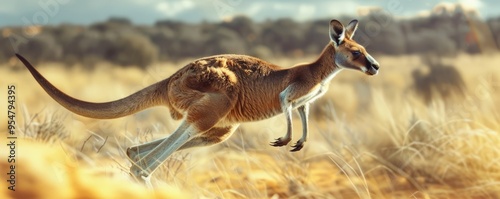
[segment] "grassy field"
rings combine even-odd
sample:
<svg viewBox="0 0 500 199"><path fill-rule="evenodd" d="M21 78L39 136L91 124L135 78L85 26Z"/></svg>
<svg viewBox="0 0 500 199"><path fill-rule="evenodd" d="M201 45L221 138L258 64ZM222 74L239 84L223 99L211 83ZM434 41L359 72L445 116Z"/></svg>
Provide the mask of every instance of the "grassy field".
<svg viewBox="0 0 500 199"><path fill-rule="evenodd" d="M444 64L451 65L460 72L461 78L446 70L435 70L424 66L418 57L408 56L394 57L376 56L381 68L379 75L371 77L352 71L344 71L334 79L327 94L311 106L310 140L300 152L291 153L287 147L275 148L268 144L285 133L285 120L282 115L266 120L242 125L228 141L220 145L175 153L153 176L154 190L149 190L128 176L129 162L124 152L126 147L166 136L176 128L179 122L170 119L167 109L161 107L149 109L135 115L113 120L95 120L74 115L60 106L47 95L22 66L0 66L2 94L7 93L6 84L15 84L17 93L17 139L16 166L17 180L15 193L8 190L6 180L0 180L0 198L120 198L124 196L131 198L382 198L500 198L500 61L500 54L471 56L465 55L442 60ZM90 101L108 101L123 97L150 84L167 77L187 61L179 64L157 64L144 71L132 68L119 68L103 64L90 72L79 67L66 68L58 64L37 65L43 75L62 90L75 97ZM8 173L7 146L2 144L0 167L2 173ZM300 123L297 113L294 117L294 142L301 136ZM296 60L275 60L278 64L289 66L309 59ZM6 113L6 99L2 96L0 112ZM0 128L6 136L6 122L1 122ZM1 114L0 121L6 121L6 114ZM5 136L0 136L1 143L7 143Z"/></svg>

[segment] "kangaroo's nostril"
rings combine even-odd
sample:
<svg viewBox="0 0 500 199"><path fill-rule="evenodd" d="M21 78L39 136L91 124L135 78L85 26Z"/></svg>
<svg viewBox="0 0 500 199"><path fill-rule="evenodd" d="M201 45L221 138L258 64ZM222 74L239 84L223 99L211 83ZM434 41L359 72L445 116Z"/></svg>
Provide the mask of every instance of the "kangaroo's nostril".
<svg viewBox="0 0 500 199"><path fill-rule="evenodd" d="M379 65L377 64L372 64L371 66L377 70L379 69Z"/></svg>

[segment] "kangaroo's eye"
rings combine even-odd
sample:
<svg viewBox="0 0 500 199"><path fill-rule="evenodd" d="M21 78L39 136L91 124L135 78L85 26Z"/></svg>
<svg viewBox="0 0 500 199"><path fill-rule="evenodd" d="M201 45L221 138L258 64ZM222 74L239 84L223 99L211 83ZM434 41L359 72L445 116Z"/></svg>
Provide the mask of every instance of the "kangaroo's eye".
<svg viewBox="0 0 500 199"><path fill-rule="evenodd" d="M352 55L355 57L357 57L362 54L361 53L360 51L352 51Z"/></svg>

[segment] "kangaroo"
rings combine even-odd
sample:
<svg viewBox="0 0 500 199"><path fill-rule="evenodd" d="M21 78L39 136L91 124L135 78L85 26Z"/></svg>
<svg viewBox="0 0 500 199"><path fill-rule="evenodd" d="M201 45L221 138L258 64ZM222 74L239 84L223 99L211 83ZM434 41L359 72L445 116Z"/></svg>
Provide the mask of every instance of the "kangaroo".
<svg viewBox="0 0 500 199"><path fill-rule="evenodd" d="M54 100L67 109L82 116L100 119L110 119L130 115L150 107L163 105L169 109L172 118L178 120L182 119L180 126L168 137L128 148L127 155L133 163L130 169L131 174L148 182L153 172L175 151L198 146L207 146L222 142L231 136L240 123L266 119L284 113L287 124L286 134L272 142L271 146L285 146L292 140L292 110L298 110L302 125L302 136L292 147L291 151L298 151L302 149L308 137L308 119L309 105L315 100L325 94L332 78L343 69L351 69L360 71L370 76L378 73L379 63L359 44L352 39L358 26L358 20L353 20L345 27L337 20L330 20L329 33L330 40L317 59L310 63L297 65L290 68L284 68L251 56L230 54L216 55L195 60L180 69L171 76L126 97L115 101L100 103L89 102L76 99L59 90L46 79L21 55L15 54L28 69L38 83Z"/></svg>

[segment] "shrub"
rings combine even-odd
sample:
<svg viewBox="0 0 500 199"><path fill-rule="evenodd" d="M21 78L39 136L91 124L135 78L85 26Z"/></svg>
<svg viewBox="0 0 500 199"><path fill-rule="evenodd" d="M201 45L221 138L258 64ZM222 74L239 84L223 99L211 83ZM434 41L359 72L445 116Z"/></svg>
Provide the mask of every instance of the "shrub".
<svg viewBox="0 0 500 199"><path fill-rule="evenodd" d="M125 32L117 36L114 47L115 53L111 54L108 58L113 62L120 65L129 65L138 66L144 68L156 61L158 58L158 50L156 46L152 44L150 40L141 34Z"/></svg>
<svg viewBox="0 0 500 199"><path fill-rule="evenodd" d="M444 65L438 60L430 58L425 58L424 62L429 69L429 72L425 74L420 70L414 70L412 74L414 85L415 90L422 98L426 103L430 103L435 98L440 98L445 100L452 99L455 97L462 97L465 95L466 85L461 74L455 67L448 65Z"/></svg>
<svg viewBox="0 0 500 199"><path fill-rule="evenodd" d="M25 56L29 58L32 63L35 64L42 62L51 61L59 61L62 56L63 49L57 42L51 34L41 33L31 38L29 38L27 42L19 46L19 52Z"/></svg>
<svg viewBox="0 0 500 199"><path fill-rule="evenodd" d="M209 55L222 54L228 54L226 53L235 54L246 54L246 47L245 42L241 40L237 33L229 29L225 28L217 28L214 32L209 35L207 40L204 45L205 54Z"/></svg>

